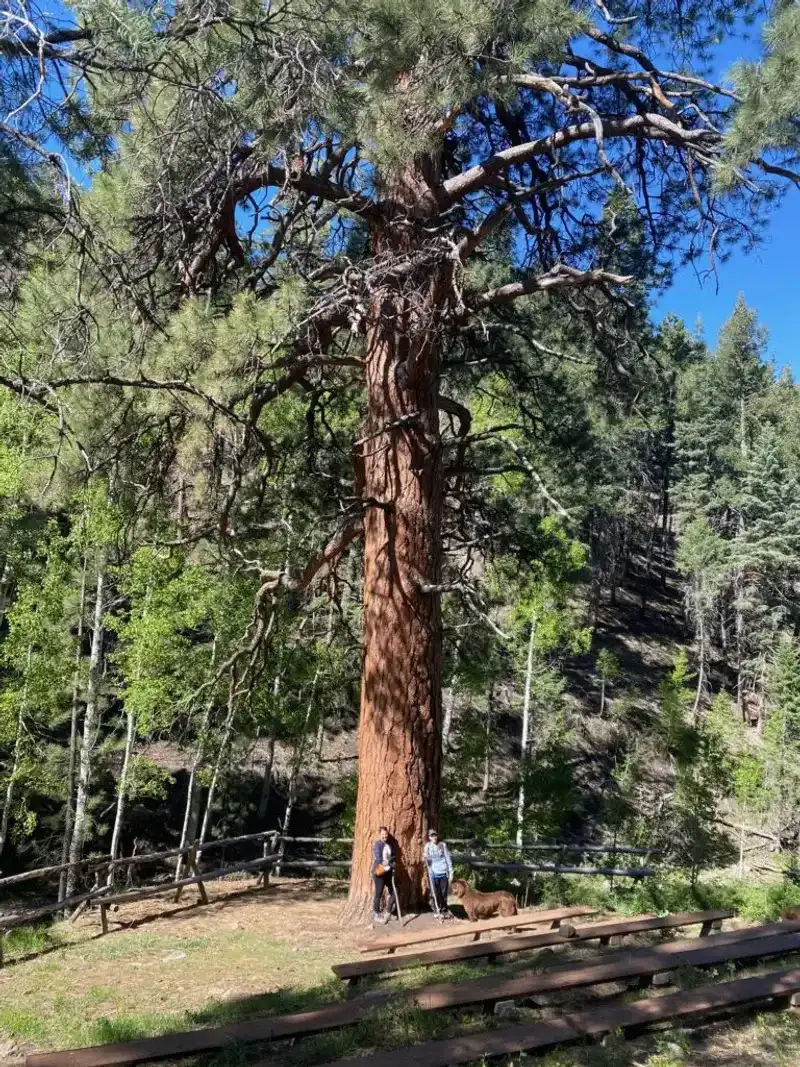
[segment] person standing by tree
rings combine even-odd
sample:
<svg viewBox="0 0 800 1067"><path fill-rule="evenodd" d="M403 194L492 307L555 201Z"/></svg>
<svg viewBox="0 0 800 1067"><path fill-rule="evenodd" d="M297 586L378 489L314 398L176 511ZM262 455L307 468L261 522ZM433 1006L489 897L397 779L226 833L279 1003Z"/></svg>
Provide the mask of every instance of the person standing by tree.
<svg viewBox="0 0 800 1067"><path fill-rule="evenodd" d="M394 881L394 874L396 862L396 848L390 837L387 826L381 826L379 830L379 838L373 843L373 850L372 873L374 886L373 909L373 920L377 922L387 922L395 912ZM389 901L386 916L382 912L382 901L384 890L388 891Z"/></svg>
<svg viewBox="0 0 800 1067"><path fill-rule="evenodd" d="M428 840L424 850L424 859L429 876L434 896L434 908L444 914L447 914L449 883L453 876L453 869L451 857L446 842L439 840L438 832L434 829L430 829L428 833Z"/></svg>

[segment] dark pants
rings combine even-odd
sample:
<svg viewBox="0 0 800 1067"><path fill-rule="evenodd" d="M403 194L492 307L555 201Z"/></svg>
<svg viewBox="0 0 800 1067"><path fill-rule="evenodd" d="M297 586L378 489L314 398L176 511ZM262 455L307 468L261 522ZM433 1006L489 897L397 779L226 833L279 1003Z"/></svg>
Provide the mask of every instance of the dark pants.
<svg viewBox="0 0 800 1067"><path fill-rule="evenodd" d="M447 876L440 876L432 875L431 879L437 905L439 910L443 911L447 909L448 894L449 888L449 881Z"/></svg>
<svg viewBox="0 0 800 1067"><path fill-rule="evenodd" d="M395 904L393 886L393 876L391 872L382 874L373 874L374 891L373 906L373 910L375 914L380 914L381 910L381 905L384 889L388 890L389 901L388 914L395 914Z"/></svg>

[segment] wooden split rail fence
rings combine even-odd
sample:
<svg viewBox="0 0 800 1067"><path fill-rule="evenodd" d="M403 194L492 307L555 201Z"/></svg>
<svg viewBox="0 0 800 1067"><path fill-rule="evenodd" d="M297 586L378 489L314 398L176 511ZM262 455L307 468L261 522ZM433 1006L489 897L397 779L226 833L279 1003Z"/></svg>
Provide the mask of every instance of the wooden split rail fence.
<svg viewBox="0 0 800 1067"><path fill-rule="evenodd" d="M350 870L351 860L318 853L320 848L334 852L352 845L352 838L335 838L284 836L274 829L225 839L194 843L160 852L103 860L89 858L71 863L52 865L0 878L0 892L39 879L48 879L75 869L84 885L94 876L94 885L60 900L13 914L0 915L0 967L3 962L3 937L10 929L35 922L61 912L75 919L88 906L98 905L103 933L108 931L108 909L119 905L174 892L178 903L184 888L196 885L201 903L208 903L205 883L246 871L257 871L266 884L271 870L277 874L287 871L311 874ZM453 859L469 869L514 873L553 872L563 874L590 874L638 878L650 876L655 872L647 866L621 868L615 865L616 856L638 855L647 858L657 854L655 850L608 844L535 843L519 846L514 843L491 843L470 839L453 839L451 845L470 847L470 853L454 853ZM118 871L164 864L173 858L185 865L191 873L186 877L153 883L122 893L115 892L115 876ZM595 867L536 863L522 861L496 862L474 854L474 849L521 857L527 854L556 853L563 861L567 855L604 855L611 858L612 866ZM198 861L205 852L259 843L263 845L262 859L201 872ZM313 856L287 856L287 847L302 849L311 847L318 852Z"/></svg>
<svg viewBox="0 0 800 1067"><path fill-rule="evenodd" d="M78 870L83 881L94 875L96 884L93 888L41 906L0 917L0 967L3 962L3 938L10 930L62 912L72 912L73 920L90 904L99 904L102 933L108 933L108 908L161 895L173 894L177 904L185 887L197 886L200 902L209 903L205 884L237 873L257 872L264 885L268 884L270 871L279 863L276 853L278 834L274 830L207 842L201 846L199 842L157 853L141 854L99 862L91 859L41 868L0 878L0 891L23 883L58 875L67 870ZM185 859L186 867L192 872L190 876L149 884L126 892L115 892L114 872L122 868L157 865L178 857ZM197 863L202 853L261 842L262 846L261 858L201 872ZM107 878L105 885L98 884L101 872Z"/></svg>

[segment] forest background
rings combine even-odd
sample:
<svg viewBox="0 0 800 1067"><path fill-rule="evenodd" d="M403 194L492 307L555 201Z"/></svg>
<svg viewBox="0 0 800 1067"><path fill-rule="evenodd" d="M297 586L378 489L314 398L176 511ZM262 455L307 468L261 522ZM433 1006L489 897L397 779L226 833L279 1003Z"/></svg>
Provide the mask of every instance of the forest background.
<svg viewBox="0 0 800 1067"><path fill-rule="evenodd" d="M736 100L712 83L665 77L627 37L640 28L662 58L671 50L711 65L715 41L742 28L724 4L691 11L678 32L667 8L614 16L601 4L573 8L563 34L593 41L575 99L557 81L561 4L522 4L509 31L501 3L474 17L474 32L538 48L535 70L522 59L517 84L553 98L511 104L502 94L515 51L489 50L470 75L493 100L436 153L429 144L435 124L404 65L441 104L465 83L449 73L463 42L426 68L438 19L462 16L459 5L413 4L395 19L378 3L334 45L307 35L311 8L297 3L289 28L272 30L272 8L159 10L102 2L49 16L19 5L5 13L0 238L0 860L8 870L277 826L352 831L356 818L355 730L394 706L417 743L431 722L438 733L411 772L415 826L437 814L444 833L492 840L602 837L661 849L666 863L690 872L732 862L737 844L724 822L764 832L793 878L800 831L800 397L791 373L769 361L766 328L742 296L713 347L676 315L656 322L650 311L683 262L711 264L723 275L728 244L750 249L775 212L796 155L800 15L796 4L777 4L767 25L765 61L735 71ZM421 362L433 335L449 396L439 396L426 426L447 451L433 577L422 569L412 616L437 633L438 649L406 660L373 613L364 657L364 606L381 581L370 523L389 506L369 489L374 441L414 426L415 410L375 424L373 353L410 346ZM589 115L596 159L519 165L492 203L452 201L427 231L408 201L477 160L498 134L524 142L524 124L563 123L577 107ZM663 141L663 118L615 156L597 129L617 106L598 85L599 56L615 61L618 81L640 69L675 130ZM455 235L477 260L466 275L447 276L448 297L415 305L397 278L440 278ZM393 339L375 339L375 292L407 301ZM427 711L411 723L393 676L406 668ZM341 52L358 31L357 82L333 85ZM396 215L378 220L370 194L383 167ZM384 651L389 693L361 686ZM271 74L255 57L268 37L279 61ZM269 150L240 133L259 123ZM560 196L575 181L582 214ZM444 239L442 217L462 211ZM221 145L227 171L211 166Z"/></svg>

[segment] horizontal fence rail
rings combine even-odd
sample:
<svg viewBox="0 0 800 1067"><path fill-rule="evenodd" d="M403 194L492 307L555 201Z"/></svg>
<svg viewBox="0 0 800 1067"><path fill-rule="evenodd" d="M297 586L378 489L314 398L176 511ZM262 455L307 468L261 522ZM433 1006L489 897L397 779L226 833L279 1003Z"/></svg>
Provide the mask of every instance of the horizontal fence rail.
<svg viewBox="0 0 800 1067"><path fill-rule="evenodd" d="M353 837L287 836L275 829L227 838L192 843L162 851L101 860L95 856L69 863L50 865L0 878L0 890L41 879L45 880L69 870L78 870L81 880L94 876L95 885L69 897L10 915L0 915L0 966L2 962L2 938L10 930L59 913L72 913L73 920L87 907L98 906L103 933L108 931L107 915L110 908L174 892L174 903L179 901L183 888L197 885L201 903L209 903L204 884L238 873L256 872L267 886L271 873L294 872L311 876L317 873L350 871L352 859L318 854L321 848L352 846ZM565 875L619 877L638 879L652 876L655 872L650 866L620 867L613 862L616 855L657 857L661 850L613 843L539 842L519 845L515 842L489 842L474 838L449 838L449 844L469 850L453 853L453 860L470 870L526 874L549 873ZM171 865L170 878L120 892L114 885L112 874L116 870L157 865L176 858L186 862L187 876L180 877L180 866ZM199 866L201 857L212 851L260 843L264 847L261 858L203 872ZM558 858L596 855L611 858L611 865L594 866L553 862L527 861L524 856L556 854ZM494 854L505 853L514 858L487 858L479 853ZM300 846L301 855L286 855L289 846ZM303 846L313 848L316 854L302 855ZM98 885L101 873L109 879L106 885Z"/></svg>

